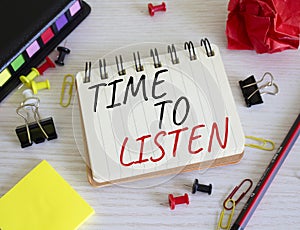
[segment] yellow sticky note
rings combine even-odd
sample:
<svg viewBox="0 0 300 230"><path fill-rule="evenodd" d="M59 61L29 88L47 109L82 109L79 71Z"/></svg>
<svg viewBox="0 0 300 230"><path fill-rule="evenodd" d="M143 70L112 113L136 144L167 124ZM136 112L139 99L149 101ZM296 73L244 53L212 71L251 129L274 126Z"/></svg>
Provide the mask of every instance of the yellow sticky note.
<svg viewBox="0 0 300 230"><path fill-rule="evenodd" d="M89 217L94 214L94 210L57 172L47 161L43 160L0 199L0 230L22 230L26 229L35 230L72 230L76 229Z"/></svg>

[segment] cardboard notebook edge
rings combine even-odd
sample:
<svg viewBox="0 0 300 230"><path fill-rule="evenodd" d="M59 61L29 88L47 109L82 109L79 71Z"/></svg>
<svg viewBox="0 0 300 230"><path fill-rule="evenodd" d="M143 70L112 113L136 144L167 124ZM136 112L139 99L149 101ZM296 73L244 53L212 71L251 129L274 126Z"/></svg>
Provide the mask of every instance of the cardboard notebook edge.
<svg viewBox="0 0 300 230"><path fill-rule="evenodd" d="M94 187L101 187L108 186L113 184L117 184L129 182L133 182L138 180L145 179L155 178L161 176L166 176L174 174L179 172L180 173L191 172L191 171L207 169L208 168L213 168L226 165L238 163L242 158L244 153L244 150L242 153L236 154L232 156L224 157L213 160L205 161L200 163L196 163L180 167L158 171L130 177L117 180L113 180L104 182L99 182L94 179L92 170L91 169L88 165L86 167L88 180L90 184Z"/></svg>

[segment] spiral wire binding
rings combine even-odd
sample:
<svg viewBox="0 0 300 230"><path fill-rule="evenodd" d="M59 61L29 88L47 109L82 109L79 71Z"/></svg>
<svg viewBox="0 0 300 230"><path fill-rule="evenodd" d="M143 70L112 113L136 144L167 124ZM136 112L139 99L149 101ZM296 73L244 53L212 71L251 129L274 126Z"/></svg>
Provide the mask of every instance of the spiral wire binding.
<svg viewBox="0 0 300 230"><path fill-rule="evenodd" d="M190 60L192 61L197 59L197 58L194 47L193 43L190 41L189 42L185 42L184 44L184 48L185 50L187 49L189 50Z"/></svg>
<svg viewBox="0 0 300 230"><path fill-rule="evenodd" d="M191 61L197 60L197 56L195 50L194 45L192 41L184 42L184 49L189 51L189 57ZM180 63L179 59L177 55L176 49L174 44L168 45L167 50L171 57L172 64L178 64ZM212 50L210 42L207 38L203 38L200 42L200 46L204 46L207 56L210 57L215 55L213 50ZM100 78L103 80L108 78L108 74L106 70L106 63L105 59L99 59L99 66ZM144 66L142 65L139 51L135 52L137 53L133 52L133 56L136 70L138 72L144 71ZM153 59L155 69L162 66L157 49L150 49L150 55ZM118 72L119 76L126 75L126 71L123 66L123 60L121 55L119 55L119 60L116 55L115 58ZM85 74L84 83L90 82L91 70L91 62L86 62L85 67ZM267 91L263 93L268 93Z"/></svg>
<svg viewBox="0 0 300 230"><path fill-rule="evenodd" d="M103 64L101 59L99 59L99 60L99 66L100 78L103 80L108 78L108 75L106 71L106 61L104 58L103 60ZM103 68L103 72L102 70Z"/></svg>
<svg viewBox="0 0 300 230"><path fill-rule="evenodd" d="M161 67L162 65L159 59L159 57L157 49L155 48L153 53L153 49L150 50L150 55L153 57L154 67L157 68ZM156 55L156 59L155 61L155 57ZM157 59L157 63L156 61Z"/></svg>
<svg viewBox="0 0 300 230"><path fill-rule="evenodd" d="M170 45L172 46L168 45L168 54L169 52L171 56L171 60L173 64L178 64L179 62L179 58L177 57L176 50L174 44ZM173 55L174 53L174 57Z"/></svg>
<svg viewBox="0 0 300 230"><path fill-rule="evenodd" d="M119 57L115 56L116 62L117 67L119 76L126 75L126 71L123 67L123 62L122 57L123 56L119 55L120 61L120 67L119 64L118 58Z"/></svg>
<svg viewBox="0 0 300 230"><path fill-rule="evenodd" d="M209 40L206 38L202 39L201 38L200 45L202 46L204 45L206 52L207 56L209 57L214 56L214 52L211 47Z"/></svg>
<svg viewBox="0 0 300 230"><path fill-rule="evenodd" d="M85 74L84 83L90 82L91 70L91 62L86 62L85 65Z"/></svg>
<svg viewBox="0 0 300 230"><path fill-rule="evenodd" d="M135 65L136 71L139 72L143 71L144 69L143 65L141 63L140 55L138 51L137 52L137 60L136 58L135 51L133 54ZM137 62L138 59L138 64Z"/></svg>

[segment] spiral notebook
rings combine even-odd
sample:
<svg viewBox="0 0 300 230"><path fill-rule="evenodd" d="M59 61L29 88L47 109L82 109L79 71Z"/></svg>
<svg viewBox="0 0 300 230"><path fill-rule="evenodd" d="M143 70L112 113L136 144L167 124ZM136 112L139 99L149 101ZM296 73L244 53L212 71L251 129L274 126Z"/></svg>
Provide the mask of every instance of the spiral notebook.
<svg viewBox="0 0 300 230"><path fill-rule="evenodd" d="M191 41L185 42L180 50L174 44L165 46L165 52L149 46L149 56L142 59L140 53L136 51L128 51L133 53L132 60L123 61L122 55L115 55L115 65L106 65L107 60L101 58L97 66L86 63L85 70L77 73L76 81L86 155L88 160L88 174L89 182L94 186L100 186L165 175L173 175L183 172L202 169L236 163L242 158L244 150L244 135L220 53L219 48L204 37L196 47Z"/></svg>

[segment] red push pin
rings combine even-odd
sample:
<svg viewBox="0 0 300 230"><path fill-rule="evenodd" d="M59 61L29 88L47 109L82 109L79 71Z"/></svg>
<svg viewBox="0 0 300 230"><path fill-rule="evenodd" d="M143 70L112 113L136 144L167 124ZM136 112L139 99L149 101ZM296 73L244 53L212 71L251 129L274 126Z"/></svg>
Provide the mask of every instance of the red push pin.
<svg viewBox="0 0 300 230"><path fill-rule="evenodd" d="M49 68L54 68L55 66L55 65L48 56L47 58L46 56L46 62L44 63L39 67L37 69L41 76L42 75L43 75L44 72Z"/></svg>
<svg viewBox="0 0 300 230"><path fill-rule="evenodd" d="M178 204L182 204L186 203L188 206L189 202L189 198L187 193L186 192L183 196L175 197L171 194L170 193L168 197L169 199L169 205L172 211L173 210L174 210L176 205Z"/></svg>
<svg viewBox="0 0 300 230"><path fill-rule="evenodd" d="M166 6L165 2L162 2L162 4L153 6L152 3L149 3L148 6L149 14L152 16L154 16L154 13L158 11L166 11Z"/></svg>

